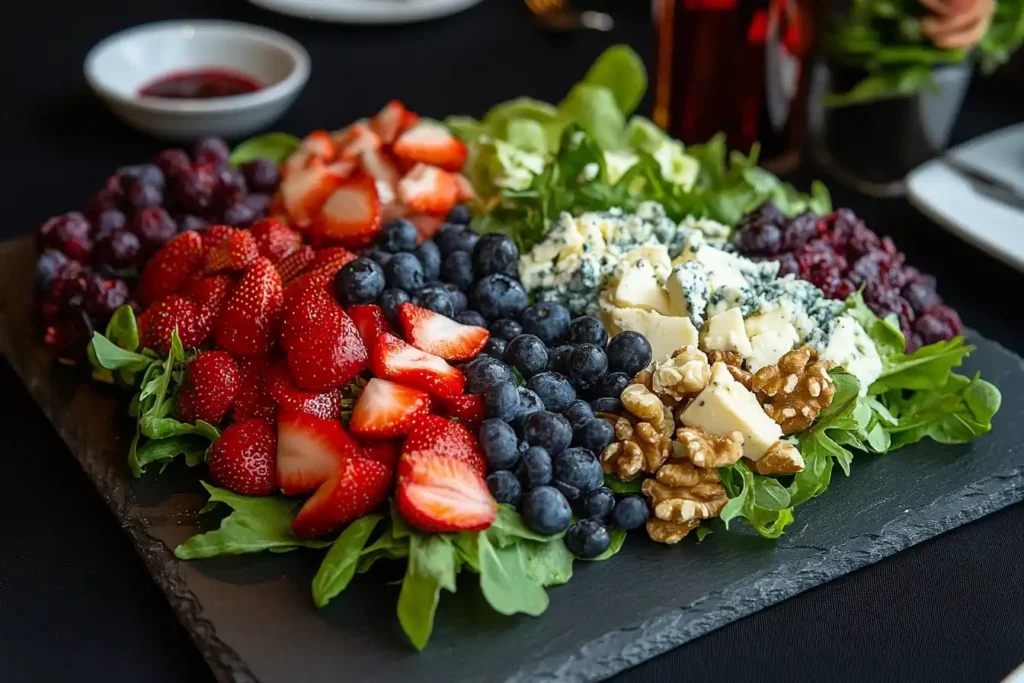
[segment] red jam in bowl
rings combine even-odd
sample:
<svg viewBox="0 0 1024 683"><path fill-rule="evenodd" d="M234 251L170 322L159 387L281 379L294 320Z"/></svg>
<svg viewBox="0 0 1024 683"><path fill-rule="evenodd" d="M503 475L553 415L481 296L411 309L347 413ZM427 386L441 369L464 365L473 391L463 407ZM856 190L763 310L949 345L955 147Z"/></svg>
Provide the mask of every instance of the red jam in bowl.
<svg viewBox="0 0 1024 683"><path fill-rule="evenodd" d="M224 69L213 68L174 72L160 77L139 89L139 96L178 99L210 99L250 93L260 90L264 87L260 82L245 74Z"/></svg>

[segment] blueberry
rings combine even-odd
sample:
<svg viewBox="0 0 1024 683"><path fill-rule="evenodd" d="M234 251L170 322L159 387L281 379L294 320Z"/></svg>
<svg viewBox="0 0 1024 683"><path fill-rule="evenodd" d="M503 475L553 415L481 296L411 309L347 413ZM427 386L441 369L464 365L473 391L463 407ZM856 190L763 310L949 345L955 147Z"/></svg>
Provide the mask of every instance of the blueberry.
<svg viewBox="0 0 1024 683"><path fill-rule="evenodd" d="M590 343L604 350L608 342L608 335L604 324L599 320L592 316L581 316L573 319L570 325L569 339L572 344Z"/></svg>
<svg viewBox="0 0 1024 683"><path fill-rule="evenodd" d="M334 290L335 298L344 306L372 303L379 297L384 289L384 272L379 264L367 258L360 257L344 265L336 274L334 280Z"/></svg>
<svg viewBox="0 0 1024 683"><path fill-rule="evenodd" d="M493 472L486 477L486 482L490 491L496 502L501 503L506 503L514 506L519 504L522 493L522 487L520 482L512 472L505 470L499 470Z"/></svg>
<svg viewBox="0 0 1024 683"><path fill-rule="evenodd" d="M480 237L480 236L470 230L467 229L459 232L454 241L455 251L465 251L471 255Z"/></svg>
<svg viewBox="0 0 1024 683"><path fill-rule="evenodd" d="M622 411L622 406L621 401L617 398L607 397L603 397L592 400L590 404L595 413L618 413Z"/></svg>
<svg viewBox="0 0 1024 683"><path fill-rule="evenodd" d="M516 469L516 474L524 488L528 490L550 484L552 473L552 466L551 457L546 449L534 446L527 448L526 452L521 455L519 463Z"/></svg>
<svg viewBox="0 0 1024 683"><path fill-rule="evenodd" d="M632 377L648 366L652 358L652 349L650 344L642 334L634 331L624 331L616 335L609 343L607 349L608 369L613 372L622 372Z"/></svg>
<svg viewBox="0 0 1024 683"><path fill-rule="evenodd" d="M440 275L441 265L441 256L440 251L436 243L432 240L428 240L413 249L411 253L420 261L424 272L425 279L429 281L438 279Z"/></svg>
<svg viewBox="0 0 1024 683"><path fill-rule="evenodd" d="M502 381L515 384L515 378L511 368L498 360L486 355L481 355L463 366L462 369L466 377L465 392L471 394L481 394L489 383Z"/></svg>
<svg viewBox="0 0 1024 683"><path fill-rule="evenodd" d="M565 377L558 373L548 371L530 377L526 383L528 388L540 396L547 410L558 413L563 412L576 397L575 391Z"/></svg>
<svg viewBox="0 0 1024 683"><path fill-rule="evenodd" d="M484 410L486 418L496 418L510 423L518 414L520 407L520 400L516 385L502 381L498 381L487 386L483 393Z"/></svg>
<svg viewBox="0 0 1024 683"><path fill-rule="evenodd" d="M416 295L417 305L435 312L450 318L455 314L451 299L446 290L442 288L430 288L432 289L422 290Z"/></svg>
<svg viewBox="0 0 1024 683"><path fill-rule="evenodd" d="M505 422L499 419L487 419L482 424L478 432L478 439L489 471L511 469L515 466L519 458L519 453L517 447L517 438L512 428Z"/></svg>
<svg viewBox="0 0 1024 683"><path fill-rule="evenodd" d="M577 346L570 354L568 360L568 373L571 378L587 385L593 385L608 369L608 357L602 349L590 343L585 343Z"/></svg>
<svg viewBox="0 0 1024 683"><path fill-rule="evenodd" d="M402 304L410 301L410 297L408 293L400 289L391 288L383 291L378 298L378 302L386 318L391 325L397 329L399 326L397 312L398 307Z"/></svg>
<svg viewBox="0 0 1024 683"><path fill-rule="evenodd" d="M442 268L441 276L445 281L456 285L459 289L464 291L470 288L475 280L474 275L471 257L468 252L462 251L453 251L444 258Z"/></svg>
<svg viewBox="0 0 1024 683"><path fill-rule="evenodd" d="M492 336L504 339L510 341L523 333L522 327L517 321L502 318L494 321L488 328Z"/></svg>
<svg viewBox="0 0 1024 683"><path fill-rule="evenodd" d="M528 415L535 412L543 411L544 407L543 403L538 395L524 386L518 386L517 390L519 394L519 410L515 418L513 419L512 424L521 436L523 423Z"/></svg>
<svg viewBox="0 0 1024 683"><path fill-rule="evenodd" d="M553 480L561 492L571 501L600 487L603 482L604 474L599 460L590 450L578 447L572 447L554 455L553 460Z"/></svg>
<svg viewBox="0 0 1024 683"><path fill-rule="evenodd" d="M517 369L524 378L528 379L539 373L546 371L548 360L547 348L541 340L534 335L523 334L516 337L507 344L504 361Z"/></svg>
<svg viewBox="0 0 1024 683"><path fill-rule="evenodd" d="M580 507L582 516L586 518L596 519L602 521L606 520L611 513L616 503L615 495L613 491L607 487L601 486L583 497L582 502Z"/></svg>
<svg viewBox="0 0 1024 683"><path fill-rule="evenodd" d="M462 225L450 223L444 223L438 230L433 239L439 249L441 255L446 255L458 249L460 242L460 237L467 229Z"/></svg>
<svg viewBox="0 0 1024 683"><path fill-rule="evenodd" d="M552 302L539 302L528 307L522 314L520 321L522 323L524 332L538 336L547 346L554 346L564 343L568 338L571 321L569 311L560 304Z"/></svg>
<svg viewBox="0 0 1024 683"><path fill-rule="evenodd" d="M527 527L539 534L550 535L560 533L569 527L572 519L572 512L568 502L558 490L549 486L540 486L526 492L522 498L522 512L523 520Z"/></svg>
<svg viewBox="0 0 1024 683"><path fill-rule="evenodd" d="M605 397L618 398L629 383L630 377L621 372L614 372L603 375L595 384L592 391L593 398L601 398Z"/></svg>
<svg viewBox="0 0 1024 683"><path fill-rule="evenodd" d="M506 348L507 342L503 339L491 337L484 346L482 353L492 357L502 362Z"/></svg>
<svg viewBox="0 0 1024 683"><path fill-rule="evenodd" d="M486 321L482 315L479 312L471 310L466 310L456 315L456 321L462 324L482 327L486 327Z"/></svg>
<svg viewBox="0 0 1024 683"><path fill-rule="evenodd" d="M599 453L614 440L615 435L614 428L610 422L601 418L595 418L575 428L572 442L574 446L585 448L595 453Z"/></svg>
<svg viewBox="0 0 1024 683"><path fill-rule="evenodd" d="M548 370L563 374L568 374L568 361L569 355L575 347L571 345L565 344L554 348L550 350L548 355L549 359Z"/></svg>
<svg viewBox="0 0 1024 683"><path fill-rule="evenodd" d="M465 293L461 291L449 291L449 298L452 303L453 309L456 314L465 311L468 306L468 299ZM485 323L479 326L485 326Z"/></svg>
<svg viewBox="0 0 1024 683"><path fill-rule="evenodd" d="M612 519L615 525L624 530L630 530L642 526L647 520L649 516L649 509L647 503L640 495L631 494L623 497L617 502L611 513Z"/></svg>
<svg viewBox="0 0 1024 683"><path fill-rule="evenodd" d="M363 250L362 255L364 257L374 261L383 267L394 255L376 246L372 246Z"/></svg>
<svg viewBox="0 0 1024 683"><path fill-rule="evenodd" d="M560 415L547 411L539 411L527 415L523 422L523 439L531 446L539 446L546 449L551 455L555 456L562 452L571 442L571 428L567 420Z"/></svg>
<svg viewBox="0 0 1024 683"><path fill-rule="evenodd" d="M402 289L408 292L414 292L424 287L425 279L423 269L418 259L410 253L400 253L394 255L384 267L384 271L388 287Z"/></svg>
<svg viewBox="0 0 1024 683"><path fill-rule="evenodd" d="M506 235L498 233L482 235L474 248L472 256L474 268L479 276L494 274L504 274L515 278L518 273L519 250L514 241Z"/></svg>
<svg viewBox="0 0 1024 683"><path fill-rule="evenodd" d="M445 220L448 223L468 226L471 221L472 216L469 208L462 204L460 204L453 207L448 213Z"/></svg>
<svg viewBox="0 0 1024 683"><path fill-rule="evenodd" d="M582 519L571 526L565 534L565 546L579 558L588 559L596 557L607 550L611 542L610 534L605 526L600 521L593 519Z"/></svg>
<svg viewBox="0 0 1024 683"><path fill-rule="evenodd" d="M527 307L528 301L527 293L519 281L502 274L493 274L483 278L476 284L473 294L478 309L487 319L492 320L500 318L515 318Z"/></svg>
<svg viewBox="0 0 1024 683"><path fill-rule="evenodd" d="M397 218L384 223L376 240L376 245L387 252L394 253L410 251L416 248L418 232L415 226L409 221L403 218Z"/></svg>
<svg viewBox="0 0 1024 683"><path fill-rule="evenodd" d="M581 399L576 399L570 403L568 407L563 411L563 415L566 417L574 431L585 423L594 419L594 412L589 404L585 401Z"/></svg>

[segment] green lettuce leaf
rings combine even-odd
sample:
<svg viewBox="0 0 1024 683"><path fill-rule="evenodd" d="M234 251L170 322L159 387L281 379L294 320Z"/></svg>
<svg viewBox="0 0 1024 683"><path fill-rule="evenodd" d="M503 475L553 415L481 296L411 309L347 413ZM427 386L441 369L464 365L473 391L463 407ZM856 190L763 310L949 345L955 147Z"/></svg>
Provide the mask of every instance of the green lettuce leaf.
<svg viewBox="0 0 1024 683"><path fill-rule="evenodd" d="M643 63L635 51L624 45L615 45L604 51L590 68L584 78L583 82L605 88L612 93L618 109L624 116L628 116L637 108L647 89L647 74Z"/></svg>
<svg viewBox="0 0 1024 683"><path fill-rule="evenodd" d="M301 145L301 140L290 134L277 132L271 132L241 142L232 152L229 161L230 166L238 167L248 162L258 159L266 159L279 166Z"/></svg>
<svg viewBox="0 0 1024 683"><path fill-rule="evenodd" d="M524 544L517 543L498 548L491 543L488 532L478 534L479 567L481 591L492 608L499 613L507 615L522 613L537 617L546 610L549 603L548 597L542 585L535 580L528 571L524 550Z"/></svg>
<svg viewBox="0 0 1024 683"><path fill-rule="evenodd" d="M403 580L397 607L397 613L400 624L413 645L421 651L428 641L432 631L434 618L442 589L454 593L456 589L456 575L459 564L456 551L450 539L444 535L435 534L431 535L412 532L409 536L410 542L407 571Z"/></svg>
<svg viewBox="0 0 1024 683"><path fill-rule="evenodd" d="M374 530L383 519L382 515L367 515L352 522L332 544L312 582L312 592L314 603L321 608L346 588L356 573L360 560L367 554L366 544Z"/></svg>

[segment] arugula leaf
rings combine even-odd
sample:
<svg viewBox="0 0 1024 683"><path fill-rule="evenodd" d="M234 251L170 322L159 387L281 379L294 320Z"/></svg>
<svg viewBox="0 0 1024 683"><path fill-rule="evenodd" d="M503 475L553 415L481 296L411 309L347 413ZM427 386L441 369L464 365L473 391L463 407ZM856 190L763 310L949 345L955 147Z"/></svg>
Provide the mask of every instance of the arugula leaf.
<svg viewBox="0 0 1024 683"><path fill-rule="evenodd" d="M604 51L589 69L583 80L585 83L604 87L612 93L619 110L624 116L629 116L639 104L647 88L647 74L643 63L635 51L625 45L615 45Z"/></svg>
<svg viewBox="0 0 1024 683"><path fill-rule="evenodd" d="M903 397L902 392L893 392L884 397L893 413L898 416L899 425L888 428L892 441L891 446L893 450L928 437L940 443L953 444L967 443L991 430L991 421L1001 405L1001 394L995 386L983 380L977 374L971 379L952 373L943 387L930 391L920 391Z"/></svg>
<svg viewBox="0 0 1024 683"><path fill-rule="evenodd" d="M262 158L270 161L276 165L282 164L301 144L301 140L290 134L277 132L271 132L243 141L232 152L228 162L232 166L237 167L254 160Z"/></svg>
<svg viewBox="0 0 1024 683"><path fill-rule="evenodd" d="M753 473L741 460L730 467L718 468L730 499L719 516L728 530L731 519L744 518L762 537L775 539L783 535L785 527L794 520L788 492L774 479ZM740 477L740 487L737 492L736 475Z"/></svg>
<svg viewBox="0 0 1024 683"><path fill-rule="evenodd" d="M408 537L396 538L393 532L393 528L389 527L375 542L365 548L359 560L356 571L360 574L366 573L379 559L402 559L408 557L409 549L409 542Z"/></svg>
<svg viewBox="0 0 1024 683"><path fill-rule="evenodd" d="M874 343L877 351L883 359L896 355L903 354L906 347L905 339L895 315L891 315L884 319L878 317L867 305L864 301L862 293L858 291L848 297L846 301L846 312L859 323Z"/></svg>
<svg viewBox="0 0 1024 683"><path fill-rule="evenodd" d="M383 518L381 515L367 515L352 522L333 543L321 564L311 586L314 603L319 607L323 607L333 598L344 591L355 575L358 563L367 551L366 544L374 530Z"/></svg>
<svg viewBox="0 0 1024 683"><path fill-rule="evenodd" d="M568 549L563 540L559 539L553 542L542 543L527 541L520 542L528 576L537 584L544 587L565 584L572 578L574 556Z"/></svg>
<svg viewBox="0 0 1024 683"><path fill-rule="evenodd" d="M210 495L210 504L224 503L234 511L222 521L219 529L193 536L174 550L176 557L187 560L192 559L267 551L276 552L288 552L302 547L317 548L327 547L331 542L302 539L291 534L290 526L302 502L297 500L280 496L253 497L241 495L201 482Z"/></svg>
<svg viewBox="0 0 1024 683"><path fill-rule="evenodd" d="M426 644L432 631L435 612L439 602L441 588L453 593L456 589L456 574L458 567L456 552L449 538L445 535L411 532L408 564L398 601L397 613L400 624L414 646L421 651Z"/></svg>
<svg viewBox="0 0 1024 683"><path fill-rule="evenodd" d="M606 474L604 478L604 486L611 489L614 492L620 494L640 493L643 480L639 478L625 483L612 474Z"/></svg>
<svg viewBox="0 0 1024 683"><path fill-rule="evenodd" d="M144 471L147 466L156 462L161 462L164 468L179 455L185 455L187 466L194 467L206 461L206 454L211 442L205 438L197 436L182 435L168 438L149 441L136 450L135 462L140 471Z"/></svg>
<svg viewBox="0 0 1024 683"><path fill-rule="evenodd" d="M513 506L506 504L499 504L497 516L494 522L487 531L495 545L500 548L506 547L522 540L533 541L541 543L546 543L560 539L564 536L564 532L548 536L538 534L526 527L520 515Z"/></svg>
<svg viewBox="0 0 1024 683"><path fill-rule="evenodd" d="M533 616L540 616L547 608L549 601L543 586L533 579L527 569L523 544L517 543L502 547L491 545L488 532L482 532L478 536L480 583L481 590L485 598L493 609L502 614L508 615L523 613Z"/></svg>
<svg viewBox="0 0 1024 683"><path fill-rule="evenodd" d="M964 357L970 354L976 347L965 345L962 337L956 337L950 340L938 342L921 347L908 356L904 354L887 356L883 360L883 373L871 386L869 390L871 394L879 394L893 389L932 390L943 386L949 376L952 369L961 365Z"/></svg>
<svg viewBox="0 0 1024 683"><path fill-rule="evenodd" d="M107 370L120 370L137 371L144 370L155 361L152 358L120 347L98 332L94 332L90 347L90 359L94 361L94 365Z"/></svg>

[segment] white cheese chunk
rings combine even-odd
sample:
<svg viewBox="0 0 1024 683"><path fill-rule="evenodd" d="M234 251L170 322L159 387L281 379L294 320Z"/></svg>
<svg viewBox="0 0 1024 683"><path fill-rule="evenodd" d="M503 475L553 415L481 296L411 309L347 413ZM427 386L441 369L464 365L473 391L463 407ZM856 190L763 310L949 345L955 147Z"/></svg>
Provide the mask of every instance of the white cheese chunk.
<svg viewBox="0 0 1024 683"><path fill-rule="evenodd" d="M712 292L723 287L730 287L741 289L747 285L748 281L743 271L744 265L750 263L747 259L724 251L711 246L700 232L696 232L687 239L681 254L677 259L677 263L684 263L688 261L697 261L705 267Z"/></svg>
<svg viewBox="0 0 1024 683"><path fill-rule="evenodd" d="M665 288L669 296L670 314L689 317L694 324L698 326L703 324L710 292L706 272L703 266L697 262L691 261L675 266L666 280Z"/></svg>
<svg viewBox="0 0 1024 683"><path fill-rule="evenodd" d="M739 308L731 308L710 318L707 323L707 329L704 335L703 349L707 350L736 351L744 357L750 356L752 352L751 343L745 330L742 314Z"/></svg>
<svg viewBox="0 0 1024 683"><path fill-rule="evenodd" d="M873 342L858 322L848 315L843 315L838 320L826 347L821 355L823 359L832 361L857 378L860 384L860 394L865 396L869 387L882 373L882 362Z"/></svg>
<svg viewBox="0 0 1024 683"><path fill-rule="evenodd" d="M751 353L744 358L748 372L755 373L763 367L776 364L782 356L793 349L797 337L794 329L792 335L787 335L774 331L769 331L750 337Z"/></svg>
<svg viewBox="0 0 1024 683"><path fill-rule="evenodd" d="M653 244L651 245L645 245L634 248L625 254L622 260L625 263L633 263L639 260L644 260L650 263L659 280L663 280L667 278L672 269L670 256L666 247L659 244Z"/></svg>
<svg viewBox="0 0 1024 683"><path fill-rule="evenodd" d="M783 434L780 426L766 414L754 395L741 384L734 379L724 363L714 363L709 384L691 403L680 417L681 422L688 427L700 427L710 434L723 436L738 430L744 437L743 456L755 461L761 459L771 445L782 438Z"/></svg>
<svg viewBox="0 0 1024 683"><path fill-rule="evenodd" d="M623 331L636 331L645 336L652 347L652 358L656 361L666 360L678 349L688 345L696 346L698 342L698 331L687 317L666 316L659 313L638 308L624 308L615 306L602 297L601 316L611 336Z"/></svg>
<svg viewBox="0 0 1024 683"><path fill-rule="evenodd" d="M669 314L669 296L658 280L653 265L648 261L640 259L627 264L623 267L614 290L613 298L616 305L620 307L626 307L639 308L664 314Z"/></svg>

